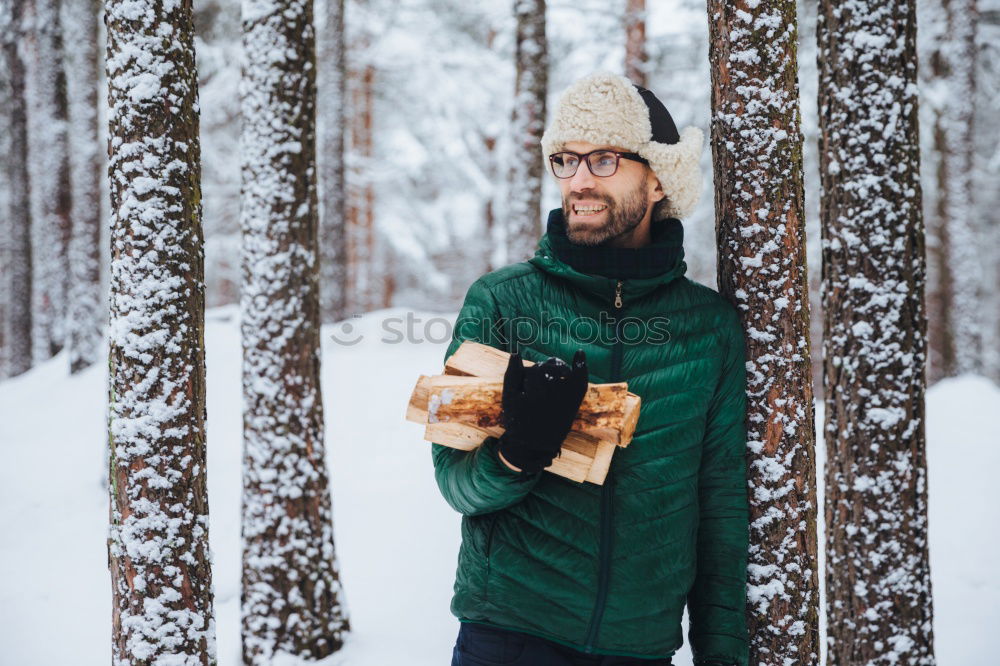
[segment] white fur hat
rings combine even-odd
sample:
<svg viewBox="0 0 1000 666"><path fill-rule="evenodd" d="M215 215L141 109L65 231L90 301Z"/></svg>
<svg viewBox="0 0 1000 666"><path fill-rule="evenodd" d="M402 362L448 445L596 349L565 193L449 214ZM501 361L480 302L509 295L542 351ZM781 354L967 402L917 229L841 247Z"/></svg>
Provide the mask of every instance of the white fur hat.
<svg viewBox="0 0 1000 666"><path fill-rule="evenodd" d="M635 85L625 77L609 72L596 72L573 83L560 97L553 120L542 136L541 143L544 157L559 151L570 141L583 141L598 145L618 146L645 158L658 179L668 200L659 217L684 218L691 214L701 194L702 180L699 164L703 138L702 130L691 125L679 133L664 105L649 91Z"/></svg>

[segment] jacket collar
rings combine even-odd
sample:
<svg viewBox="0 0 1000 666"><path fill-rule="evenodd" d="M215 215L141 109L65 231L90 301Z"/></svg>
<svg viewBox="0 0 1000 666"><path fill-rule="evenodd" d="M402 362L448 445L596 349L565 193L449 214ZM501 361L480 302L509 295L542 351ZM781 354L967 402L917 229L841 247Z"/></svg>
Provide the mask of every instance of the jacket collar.
<svg viewBox="0 0 1000 666"><path fill-rule="evenodd" d="M622 293L626 308L629 301L643 295L684 275L687 266L683 259L683 226L679 219L653 220L651 231L652 239L650 244L641 248L617 248L602 246L591 247L574 244L566 236L562 208L556 208L549 213L546 233L539 242L535 254L529 261L541 270L567 280L603 299L613 298L618 281L623 280Z"/></svg>

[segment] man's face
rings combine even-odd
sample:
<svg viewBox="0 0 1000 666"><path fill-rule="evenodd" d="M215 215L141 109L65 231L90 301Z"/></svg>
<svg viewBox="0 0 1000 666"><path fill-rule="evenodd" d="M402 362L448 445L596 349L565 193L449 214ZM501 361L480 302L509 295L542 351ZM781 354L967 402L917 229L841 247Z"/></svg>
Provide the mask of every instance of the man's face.
<svg viewBox="0 0 1000 666"><path fill-rule="evenodd" d="M657 181L644 163L622 158L615 173L608 177L596 177L590 171L585 161L581 162L574 176L557 180L560 187L567 237L573 243L590 246L628 244L627 240L643 222L647 224L653 204L663 196ZM562 149L580 154L600 149L630 152L615 146L597 145L586 142L568 142Z"/></svg>

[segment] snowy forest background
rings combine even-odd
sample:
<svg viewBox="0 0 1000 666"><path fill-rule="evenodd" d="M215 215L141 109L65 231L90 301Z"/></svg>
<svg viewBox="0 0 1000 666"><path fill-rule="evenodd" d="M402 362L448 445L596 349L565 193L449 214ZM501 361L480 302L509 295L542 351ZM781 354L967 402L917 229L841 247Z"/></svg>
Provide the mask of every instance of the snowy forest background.
<svg viewBox="0 0 1000 666"><path fill-rule="evenodd" d="M448 660L457 625L447 611L458 540L457 518L436 495L427 446L401 416L414 377L438 370L444 347L438 343L379 345L378 321L387 316L453 317L471 281L510 261L502 221L512 202L504 171L512 155L516 25L510 2L465 2L458 0L354 0L345 4L346 83L346 177L352 253L347 304L338 317L325 317L321 340L326 431L337 550L353 632L329 664L439 664ZM934 342L940 320L928 305L931 346L927 419L931 552L935 607L935 645L939 664L997 664L989 630L1000 622L1000 578L993 570L1000 502L988 493L997 466L1000 430L990 418L1000 407L1000 113L1000 0L962 3L977 12L972 96L969 171L971 199L956 209L966 226L950 240L962 245L963 261L943 266L935 253L941 228L938 117L954 90L932 67L942 36L942 3L921 3L919 9L921 178L928 253L927 297L933 300L946 274L972 285L976 309L959 315L978 332L981 351L961 374L935 359ZM107 330L88 363L36 343L27 369L12 357L9 337L0 339L0 493L0 664L108 663L110 655L111 613L107 559ZM194 0L194 24L199 96L205 276L209 491L219 664L240 664L240 400L241 8L236 0ZM711 90L706 5L692 0L648 1L646 18L647 84L668 107L677 125L709 128ZM548 112L568 83L594 70L625 71L625 1L548 1ZM819 409L823 398L816 41L816 5L800 2L798 48L814 388ZM98 5L66 0L61 4L74 192L87 190L88 165L81 156L107 152L107 85L100 73L97 136L91 136L79 106L85 95L84 16ZM717 272L711 150L702 154L706 191L685 226L685 257L690 278L715 288ZM15 260L7 212L15 205L17 166L6 159L0 178L0 331L9 330ZM106 322L110 270L109 192L105 161L100 164L96 249L100 254L100 322ZM29 108L28 181L41 183L58 168L47 151L44 109ZM33 231L38 276L63 275L66 258L51 253L51 239ZM331 342L345 321L367 334L365 344L348 348ZM11 70L0 71L0 118L10 114ZM816 438L822 503L823 414L818 408ZM543 211L559 206L558 188L543 180ZM32 188L32 211L45 210L51 190ZM324 31L317 26L318 71L322 87ZM70 295L64 334L86 323L72 317ZM12 135L0 134L0 153L10 156ZM0 28L4 25L13 0L0 0ZM325 0L316 0L316 17L326 16ZM674 663L691 663L686 645ZM379 367L379 378L358 379Z"/></svg>
<svg viewBox="0 0 1000 666"><path fill-rule="evenodd" d="M507 3L437 0L346 2L345 37L349 64L345 113L351 122L361 122L368 107L373 147L351 145L352 127L346 133L347 184L359 223L347 229L357 243L371 242L374 256L350 269L358 287L348 299L346 315L397 305L443 312L456 311L468 285L483 272L507 263L502 224L488 225L487 218L502 219L506 203L504 174L498 167L510 155L515 21ZM240 4L236 1L197 0L194 5L200 108L207 307L237 303L239 286L240 133ZM994 222L1000 197L996 181L1000 168L1000 116L995 110L999 94L1000 1L977 0L978 12L972 118L972 197L968 214L976 248L969 266L951 266L952 273L977 275L984 340L983 374L1000 380L1000 294L989 286L1000 284L1000 226ZM704 4L693 0L648 3L646 33L648 87L659 95L680 127L694 124L707 132L710 106L708 46ZM621 70L624 56L624 0L611 9L603 1L548 2L549 109L560 91L586 71ZM919 3L921 175L927 232L929 297L940 283L933 255L940 216L935 213L940 186L933 126L950 92L930 71L943 14L935 3ZM816 41L816 5L799 3L799 62L811 303L819 304L820 256ZM710 195L711 151L702 152L707 187L694 214L685 223L685 251L690 277L704 284L715 285L714 205ZM555 183L543 179L543 210L559 205ZM101 225L102 285L107 288L108 227ZM590 47L579 35L604 35L605 48ZM107 145L105 106L100 104L100 146ZM812 339L821 339L819 307L813 310ZM67 50L67 64L80 76L79 53ZM35 159L29 166L43 172L52 165ZM83 94L68 78L70 100ZM107 189L100 198L103 219L107 219ZM373 222L370 233L359 221L370 213ZM941 370L930 364L930 380L940 379ZM324 0L316 0L316 16L325 15ZM820 345L811 346L818 374ZM375 73L366 88L363 75L368 67ZM107 99L102 72L99 99ZM88 132L71 130L70 137L86 137ZM67 22L68 41L72 41L73 22ZM323 30L318 31L318 49L323 47Z"/></svg>

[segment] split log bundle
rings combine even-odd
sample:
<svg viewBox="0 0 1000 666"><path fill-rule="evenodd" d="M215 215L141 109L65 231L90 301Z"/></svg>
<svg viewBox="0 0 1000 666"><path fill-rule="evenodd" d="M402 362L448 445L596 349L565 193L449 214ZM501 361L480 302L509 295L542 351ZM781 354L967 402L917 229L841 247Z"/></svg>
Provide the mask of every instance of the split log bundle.
<svg viewBox="0 0 1000 666"><path fill-rule="evenodd" d="M509 360L509 353L472 341L465 341L447 361L444 375L420 377L411 395L406 419L425 425L424 440L463 450L474 450L489 436L499 437L504 431L501 420L503 376ZM589 384L578 414L562 447L561 453L546 470L578 482L587 481L601 485L606 477L614 450L618 446L625 447L631 441L638 419L641 399L627 390L627 383Z"/></svg>

